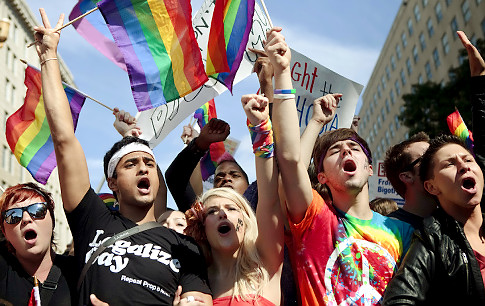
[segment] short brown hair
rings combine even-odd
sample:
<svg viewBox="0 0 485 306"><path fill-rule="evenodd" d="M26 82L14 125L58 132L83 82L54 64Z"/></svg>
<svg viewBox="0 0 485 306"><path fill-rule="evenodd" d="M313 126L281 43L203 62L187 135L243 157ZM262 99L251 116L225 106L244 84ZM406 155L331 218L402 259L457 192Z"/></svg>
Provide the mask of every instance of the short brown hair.
<svg viewBox="0 0 485 306"><path fill-rule="evenodd" d="M386 216L392 212L396 211L398 208L397 204L394 200L386 198L376 198L370 202L369 205L371 209L372 210L384 216Z"/></svg>
<svg viewBox="0 0 485 306"><path fill-rule="evenodd" d="M424 142L429 143L430 139L428 135L424 132L419 132L408 139L391 147L387 150L386 155L384 162L384 169L386 173L386 176L398 194L402 197L404 197L406 190L406 185L399 179L399 174L405 171L408 166L412 163L411 156L406 150L411 144L418 142Z"/></svg>
<svg viewBox="0 0 485 306"><path fill-rule="evenodd" d="M372 164L372 158L371 151L366 141L357 134L354 130L347 128L340 128L342 129L333 130L325 133L317 139L313 152L313 161L315 169L317 174L324 171L323 166L323 162L327 152L330 147L335 143L339 141L348 140L352 140L359 144L367 157L369 164Z"/></svg>

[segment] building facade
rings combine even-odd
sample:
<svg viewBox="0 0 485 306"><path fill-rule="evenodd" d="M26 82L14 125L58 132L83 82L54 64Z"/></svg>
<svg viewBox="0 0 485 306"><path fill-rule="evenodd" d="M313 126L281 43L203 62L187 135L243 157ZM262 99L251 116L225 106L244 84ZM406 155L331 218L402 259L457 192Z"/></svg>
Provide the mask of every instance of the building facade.
<svg viewBox="0 0 485 306"><path fill-rule="evenodd" d="M368 143L376 160L384 159L387 148L408 138L408 129L400 123L398 116L403 111L404 103L401 97L405 94L410 93L413 84L421 84L427 81L444 84L449 81L448 71L452 67L457 67L463 59L459 56L459 50L464 48L456 34L457 29L465 32L472 42L485 37L485 0L411 0L402 2L390 31L362 97L363 104L359 112L360 121L359 132Z"/></svg>
<svg viewBox="0 0 485 306"><path fill-rule="evenodd" d="M0 122L2 131L0 135L0 185L3 190L7 187L23 182L35 182L29 172L19 164L9 148L5 135L6 123L7 118L12 114L23 104L26 91L24 83L24 74L26 66L19 59L25 60L34 67L40 67L35 47L27 48L28 43L33 42L33 27L39 24L31 10L23 0L0 0L0 19L8 19L10 23L8 36L0 50L0 106ZM63 252L72 240L72 238L63 209L57 172L55 169L45 187L51 193L56 204L55 211L56 221L54 239L58 253ZM58 56L63 81L69 84L73 84L73 77L62 59Z"/></svg>

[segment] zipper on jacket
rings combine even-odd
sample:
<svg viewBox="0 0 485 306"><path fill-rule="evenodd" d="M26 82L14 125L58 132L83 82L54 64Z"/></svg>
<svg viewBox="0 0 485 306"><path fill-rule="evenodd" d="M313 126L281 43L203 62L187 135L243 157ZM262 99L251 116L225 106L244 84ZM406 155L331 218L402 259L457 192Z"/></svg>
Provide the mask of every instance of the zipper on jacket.
<svg viewBox="0 0 485 306"><path fill-rule="evenodd" d="M467 295L469 295L470 294L469 289L470 289L469 282L469 272L468 259L466 253L463 252L462 255L465 264L466 274L466 287Z"/></svg>

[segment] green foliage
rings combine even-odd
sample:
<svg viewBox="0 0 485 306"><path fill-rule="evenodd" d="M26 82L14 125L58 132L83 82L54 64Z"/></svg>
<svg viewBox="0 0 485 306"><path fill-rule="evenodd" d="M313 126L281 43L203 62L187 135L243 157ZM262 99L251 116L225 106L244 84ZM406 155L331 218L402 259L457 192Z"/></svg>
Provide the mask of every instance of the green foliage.
<svg viewBox="0 0 485 306"><path fill-rule="evenodd" d="M450 81L443 86L433 82L429 82L422 84L413 84L412 89L413 93L403 95L404 105L404 110L398 117L404 125L410 130L408 135L412 135L420 131L424 131L432 137L450 132L445 118L454 111L456 107L460 112L468 128L472 130L471 119L471 105L469 100L470 94L470 69L466 49L461 49L460 54L464 60L460 66L449 69ZM481 54L485 56L485 40L479 39L476 45Z"/></svg>

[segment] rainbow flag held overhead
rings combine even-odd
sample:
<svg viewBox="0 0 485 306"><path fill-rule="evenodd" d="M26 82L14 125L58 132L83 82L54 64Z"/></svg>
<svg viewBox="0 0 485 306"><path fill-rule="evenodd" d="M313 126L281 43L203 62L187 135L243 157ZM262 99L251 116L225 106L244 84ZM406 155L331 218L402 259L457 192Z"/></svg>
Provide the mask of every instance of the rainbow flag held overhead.
<svg viewBox="0 0 485 306"><path fill-rule="evenodd" d="M119 48L123 54L129 76L135 103L139 111L150 109L182 97L188 94L204 84L208 79L204 69L202 59L192 26L192 12L190 0L102 0L97 4Z"/></svg>
<svg viewBox="0 0 485 306"><path fill-rule="evenodd" d="M473 136L471 131L469 131L462 118L461 115L458 110L455 110L454 112L447 116L447 123L451 133L456 136L463 140L466 143L467 147L473 150Z"/></svg>
<svg viewBox="0 0 485 306"><path fill-rule="evenodd" d="M18 110L7 119L6 126L6 138L11 150L17 159L19 163L29 171L34 179L39 183L46 184L51 173L56 166L56 162L53 144L45 112L42 92L41 75L40 71L30 66L28 66L25 72L25 79L24 83L27 87L27 91L24 103ZM74 126L76 129L79 114L84 103L86 97L67 85L63 84L66 95L70 105Z"/></svg>
<svg viewBox="0 0 485 306"><path fill-rule="evenodd" d="M202 177L203 180L207 180L212 174L214 174L217 166L217 162L225 152L224 142L211 143L209 150L202 158L200 162L200 165ZM212 99L201 107L195 111L194 116L197 120L198 124L201 129L213 118L217 118L217 115L215 106L214 99Z"/></svg>
<svg viewBox="0 0 485 306"><path fill-rule="evenodd" d="M216 0L209 36L207 60L207 73L221 82L232 92L232 88L235 76L243 57L249 37L252 26L254 12L255 0Z"/></svg>
<svg viewBox="0 0 485 306"><path fill-rule="evenodd" d="M96 11L88 15L73 23L74 27L79 34L94 47L115 64L126 71L126 67L123 56L115 42L100 12ZM100 0L79 0L72 10L69 16L69 20L73 20L83 14L95 8L97 4Z"/></svg>
<svg viewBox="0 0 485 306"><path fill-rule="evenodd" d="M109 193L99 193L98 195L103 201L110 211L119 211L119 204L115 198L113 194Z"/></svg>

